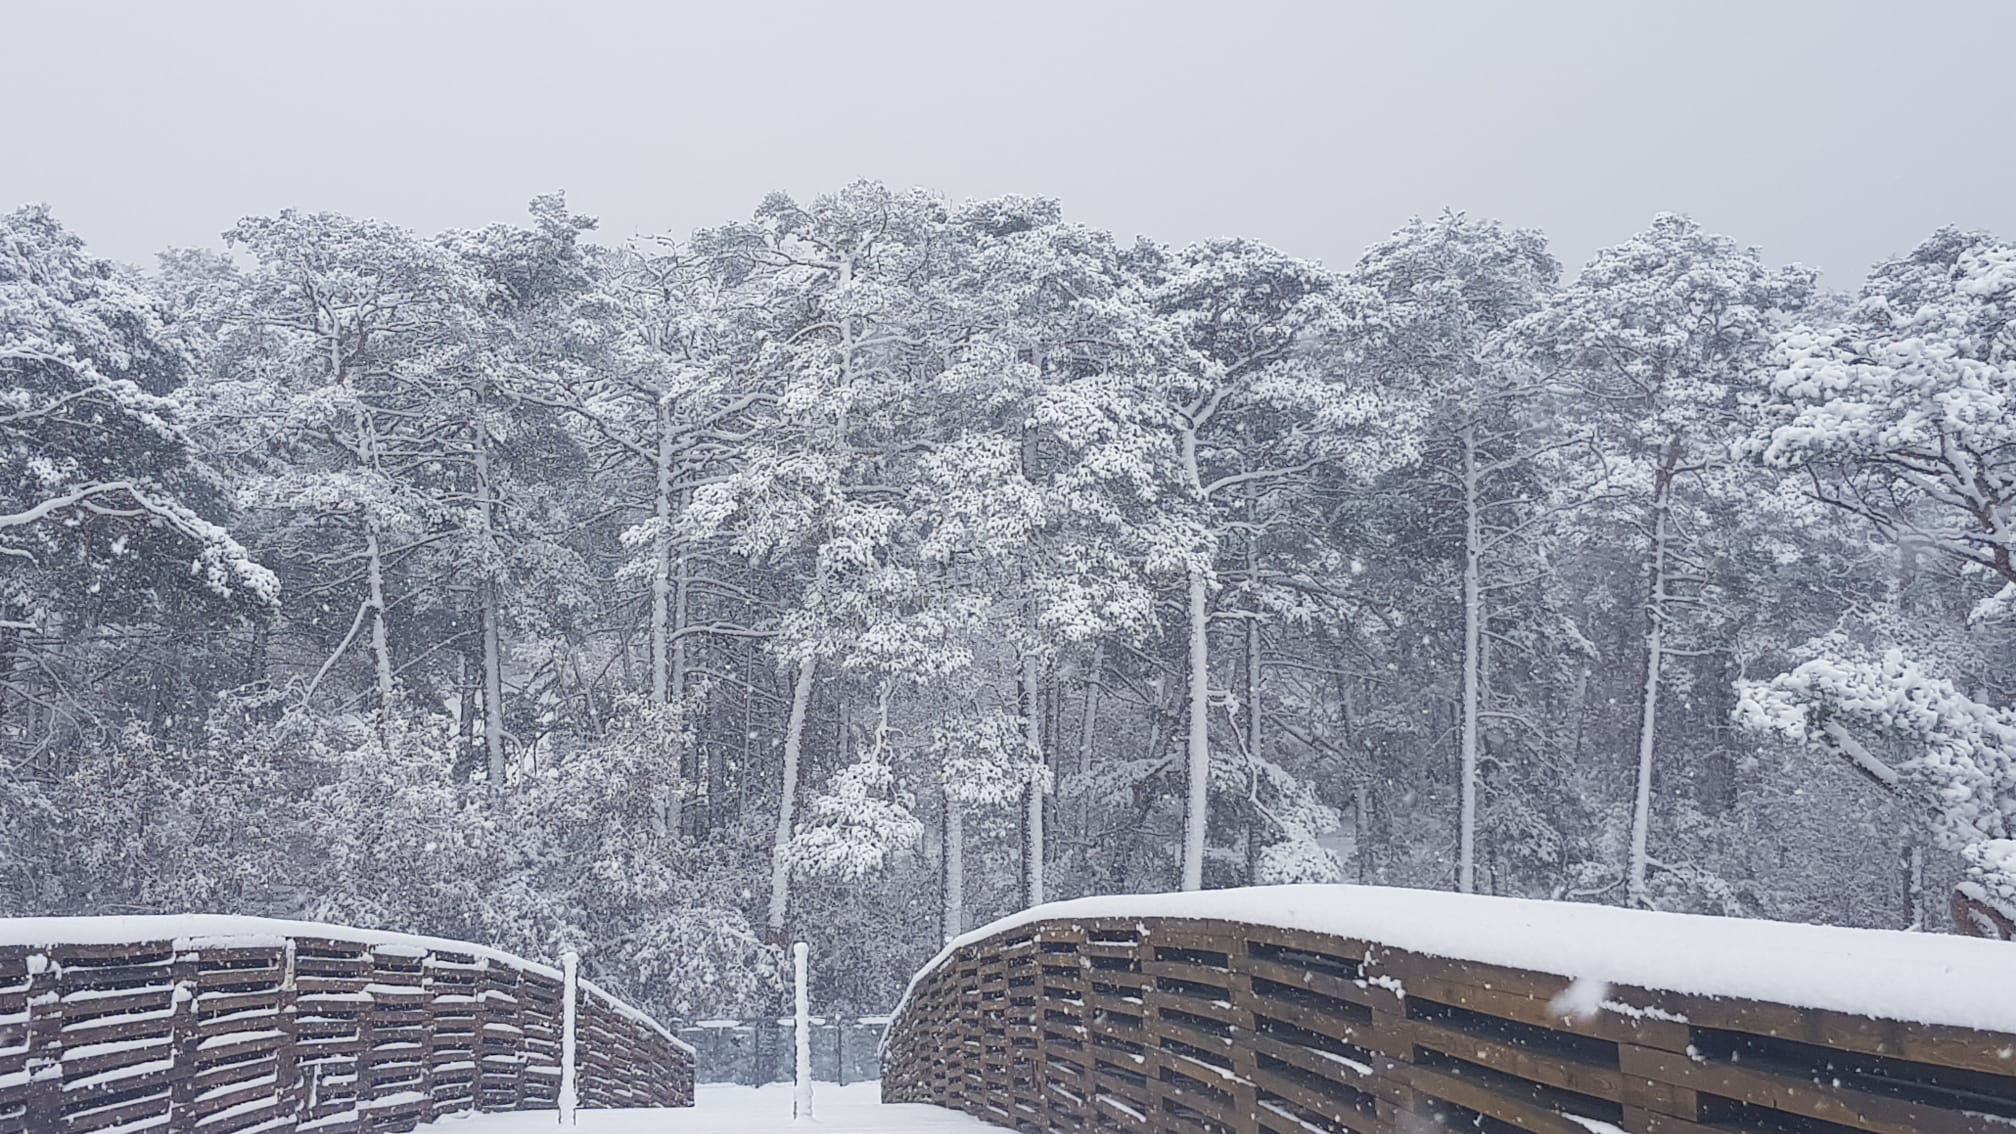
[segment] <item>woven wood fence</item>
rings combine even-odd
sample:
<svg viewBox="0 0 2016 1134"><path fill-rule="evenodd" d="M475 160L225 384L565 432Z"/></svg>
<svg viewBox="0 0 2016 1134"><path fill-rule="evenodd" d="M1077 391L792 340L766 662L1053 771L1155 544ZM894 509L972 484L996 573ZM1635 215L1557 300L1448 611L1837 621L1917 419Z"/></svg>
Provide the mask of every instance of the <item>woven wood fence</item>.
<svg viewBox="0 0 2016 1134"><path fill-rule="evenodd" d="M305 927L327 935L218 934L103 944L0 945L0 1134L80 1134L139 1130L225 1134L238 1131L402 1132L446 1113L555 1107L562 1077L560 1061L564 984L556 970L475 947L394 942L333 927ZM682 1106L692 1103L692 1052L663 1028L584 980L577 996L576 1092L582 1107Z"/></svg>
<svg viewBox="0 0 2016 1134"><path fill-rule="evenodd" d="M1074 1131L1409 1134L1438 1130L1556 1134L1775 1132L1779 1134L2007 1134L2016 1129L2016 1036L1636 988L1608 988L1586 1013L1564 977L1416 954L1366 941L1224 921L1129 917L1038 921L960 948L920 977L890 1029L883 1062L884 1099L941 1104L1022 1131Z"/></svg>

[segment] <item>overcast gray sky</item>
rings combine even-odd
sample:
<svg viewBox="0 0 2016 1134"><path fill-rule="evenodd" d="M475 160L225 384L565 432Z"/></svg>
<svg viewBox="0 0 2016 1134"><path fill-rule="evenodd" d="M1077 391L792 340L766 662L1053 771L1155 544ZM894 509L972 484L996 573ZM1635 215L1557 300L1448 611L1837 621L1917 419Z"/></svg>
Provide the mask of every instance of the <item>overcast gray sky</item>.
<svg viewBox="0 0 2016 1134"><path fill-rule="evenodd" d="M810 196L860 177L933 187L955 197L1017 192L1056 195L1076 219L1174 242L1237 232L1340 267L1409 216L1451 206L1546 230L1571 266L1670 208L1850 286L1873 260L1908 248L1943 222L2016 234L2016 96L2007 71L2016 15L2012 0L1479 2L871 2L260 2L0 0L0 207L45 200L100 253L141 263L169 244L211 244L238 216L296 206L380 217L427 231L517 217L532 194L560 187L611 236L686 229L748 214L767 190Z"/></svg>

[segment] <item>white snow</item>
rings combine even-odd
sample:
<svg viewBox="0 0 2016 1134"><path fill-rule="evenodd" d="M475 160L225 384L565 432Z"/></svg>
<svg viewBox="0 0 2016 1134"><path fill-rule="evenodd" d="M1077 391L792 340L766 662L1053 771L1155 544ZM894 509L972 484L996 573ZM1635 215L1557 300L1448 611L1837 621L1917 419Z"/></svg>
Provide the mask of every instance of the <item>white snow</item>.
<svg viewBox="0 0 2016 1134"><path fill-rule="evenodd" d="M1328 1061L1342 1066L1361 1076L1371 1076L1376 1072L1372 1066L1344 1055L1319 1048L1308 1048L1309 1052Z"/></svg>
<svg viewBox="0 0 2016 1134"><path fill-rule="evenodd" d="M205 1037L198 1044L198 1051L209 1050L244 1043L256 1042L283 1037L285 1033L279 1030L261 1030L245 1032L233 1032ZM381 1045L379 1050L385 1050L393 1045ZM66 1058L76 1058L73 1054Z"/></svg>
<svg viewBox="0 0 2016 1134"><path fill-rule="evenodd" d="M172 1059L152 1061L123 1066L95 1074L66 1081L61 1089L66 1092L91 1089L122 1080L170 1071L175 1067Z"/></svg>
<svg viewBox="0 0 2016 1134"><path fill-rule="evenodd" d="M1599 1015L1610 993L1609 985L1602 980L1584 976L1579 977L1550 1002L1550 1010L1564 1017L1579 1020L1590 1019Z"/></svg>
<svg viewBox="0 0 2016 1134"><path fill-rule="evenodd" d="M954 939L912 982L933 970L959 948L1034 922L1086 919L1174 917L1220 919L1332 934L1424 954L1537 971L1601 985L1633 986L1694 995L1747 999L1889 1019L2016 1033L2016 944L1979 938L1787 923L1397 888L1344 885L1295 885L1180 893L1104 896L1054 903L1011 915Z"/></svg>
<svg viewBox="0 0 2016 1134"><path fill-rule="evenodd" d="M880 1104L879 1083L868 1082L843 1085L820 1083L817 1123L796 1124L791 1117L793 1086L784 1082L761 1088L725 1085L700 1085L696 1091L696 1106L689 1108L578 1111L579 1129L592 1134L756 1134L803 1129L842 1132L905 1134L979 1134L1000 1129L959 1112L921 1104ZM418 1134L544 1134L557 1128L554 1110L442 1118L418 1128Z"/></svg>
<svg viewBox="0 0 2016 1134"><path fill-rule="evenodd" d="M1138 1122L1145 1122L1147 1116L1140 1111L1133 1108L1124 1102L1110 1095L1101 1094L1096 1097L1097 1103L1119 1112Z"/></svg>
<svg viewBox="0 0 2016 1134"><path fill-rule="evenodd" d="M421 1102L431 1102L431 1095L415 1090L410 1090L359 1101L358 1106L359 1110L378 1110L398 1108Z"/></svg>
<svg viewBox="0 0 2016 1134"><path fill-rule="evenodd" d="M1262 1100L1259 1104L1260 1108L1315 1134L1326 1134L1326 1128L1315 1124L1299 1117L1284 1107L1272 1102Z"/></svg>
<svg viewBox="0 0 2016 1134"><path fill-rule="evenodd" d="M61 1058L67 1061L78 1061L156 1046L168 1046L171 1042L171 1036L157 1035L132 1039L71 1046L63 1050ZM25 1046L21 1048L9 1050L26 1050Z"/></svg>
<svg viewBox="0 0 2016 1134"><path fill-rule="evenodd" d="M561 1070L561 1078L557 1098L560 1120L563 1126L574 1127L578 1102L578 1094L576 1078L578 1069L577 1043L579 979L578 970L578 954L570 949L563 956L564 983L562 996L563 1008Z"/></svg>

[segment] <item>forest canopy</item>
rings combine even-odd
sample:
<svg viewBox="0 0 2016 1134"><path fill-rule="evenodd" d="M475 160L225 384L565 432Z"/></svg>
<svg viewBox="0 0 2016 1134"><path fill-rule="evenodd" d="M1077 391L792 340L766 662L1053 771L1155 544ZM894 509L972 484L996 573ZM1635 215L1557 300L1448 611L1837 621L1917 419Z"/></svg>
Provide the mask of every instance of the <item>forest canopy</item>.
<svg viewBox="0 0 2016 1134"><path fill-rule="evenodd" d="M1673 213L1565 272L1539 232L1455 212L1411 220L1340 271L1243 238L1171 247L1078 224L1048 198L968 201L864 181L806 202L772 194L745 221L612 247L559 194L535 198L524 221L427 236L381 221L294 211L239 220L218 249L169 251L147 272L98 259L44 207L0 214L0 913L203 911L313 918L483 941L537 956L577 947L595 978L666 1017L762 1012L776 995L780 941L810 939L821 1004L880 1012L948 935L1048 897L1285 882L1358 881L1853 925L1950 930L1949 891L2016 917L2016 243L1945 228L1844 292Z"/></svg>

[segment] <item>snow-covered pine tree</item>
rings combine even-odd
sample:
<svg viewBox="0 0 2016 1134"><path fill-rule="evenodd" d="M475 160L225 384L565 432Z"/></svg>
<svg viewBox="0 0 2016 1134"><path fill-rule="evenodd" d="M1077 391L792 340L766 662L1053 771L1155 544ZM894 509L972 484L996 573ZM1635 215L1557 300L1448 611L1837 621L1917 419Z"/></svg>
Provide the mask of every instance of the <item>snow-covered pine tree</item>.
<svg viewBox="0 0 2016 1134"><path fill-rule="evenodd" d="M1653 786L1668 661L1686 649L1678 639L1690 610L1698 607L1707 569L1693 541L1703 528L1701 494L1713 490L1710 472L1726 464L1739 433L1739 402L1784 316L1801 308L1813 292L1814 273L1801 267L1769 268L1757 251L1705 231L1686 217L1662 213L1645 232L1597 254L1575 279L1514 328L1519 348L1576 392L1582 413L1603 426L1604 458L1610 466L1605 494L1619 503L1611 517L1642 554L1644 642L1627 883L1631 902L1646 902Z"/></svg>
<svg viewBox="0 0 2016 1134"><path fill-rule="evenodd" d="M1377 297L1311 264L1250 241L1225 239L1155 256L1140 269L1160 351L1137 396L1136 417L1160 435L1164 447L1152 466L1164 485L1164 505L1148 538L1146 566L1152 571L1182 577L1185 638L1185 808L1181 887L1198 890L1204 883L1212 770L1210 712L1213 702L1211 633L1213 589L1234 564L1229 533L1241 525L1262 539L1267 526L1297 517L1282 500L1305 490L1322 473L1359 479L1404 462L1415 449L1414 400L1355 367L1352 340L1378 303ZM1249 571L1262 577L1284 566L1256 557Z"/></svg>
<svg viewBox="0 0 2016 1134"><path fill-rule="evenodd" d="M369 661L367 689L375 705L391 703L403 666L396 656L395 603L412 619L441 600L417 602L401 583L417 591L438 578L433 563L414 569L439 539L440 508L423 483L428 455L412 444L426 413L421 392L476 302L476 292L449 257L405 229L373 221L288 211L272 217L244 218L225 237L251 261L242 276L226 265L210 265L210 286L188 276L202 261L169 263L169 286L192 300L187 316L211 327L212 349L203 379L187 397L214 460L233 471L243 504L261 519L262 539L284 575L319 602L289 609L287 618L320 647L312 658L280 655L279 666L313 696L359 644Z"/></svg>
<svg viewBox="0 0 2016 1134"><path fill-rule="evenodd" d="M0 216L0 746L14 759L38 757L76 740L76 729L97 718L95 680L72 667L89 637L106 662L121 651L120 628L170 624L186 613L219 629L264 615L280 598L277 580L218 522L229 514L225 483L202 461L174 397L193 372L192 360L168 326L164 308L124 271L94 256L45 209L31 206ZM133 697L142 705L175 688L155 675L157 697ZM117 661L102 668L107 675L128 668Z"/></svg>
<svg viewBox="0 0 2016 1134"><path fill-rule="evenodd" d="M1858 519L1908 555L1945 561L1978 598L1966 620L2004 640L2016 609L2016 244L1949 228L1938 231L1907 256L1878 266L1842 319L1799 327L1780 339L1749 452L1768 466L1792 471L1813 501ZM1966 896L2016 919L2016 713L1982 694L1986 675L1943 672L1938 658L1911 657L1894 623L1883 627L1887 644L1833 631L1795 650L1795 666L1773 678L1743 683L1740 716L1750 725L1819 747L1844 759L1879 787L1907 798L1939 843L1962 854L1969 868Z"/></svg>
<svg viewBox="0 0 2016 1134"><path fill-rule="evenodd" d="M1559 271L1540 234L1446 212L1432 222L1417 219L1368 251L1351 272L1351 280L1377 292L1384 301L1379 354L1384 365L1406 372L1434 402L1419 476L1446 487L1460 522L1462 641L1458 779L1460 804L1455 885L1462 892L1474 891L1483 738L1486 719L1542 733L1535 721L1493 697L1485 661L1488 645L1509 643L1502 613L1546 566L1534 553L1534 538L1553 507L1572 506L1572 501L1538 501L1533 467L1554 451L1578 443L1574 433L1545 427L1542 380L1507 356L1497 341L1514 321L1529 314L1556 282Z"/></svg>
<svg viewBox="0 0 2016 1134"><path fill-rule="evenodd" d="M770 934L782 935L786 922L806 722L819 665L841 660L869 635L893 632L892 611L915 598L916 576L886 553L905 522L910 482L930 439L913 434L910 407L941 365L932 335L943 307L931 290L948 249L943 202L923 192L898 193L865 181L804 206L780 194L767 199L741 241L724 242L747 267L745 288L762 343L754 374L768 396L733 471L696 490L685 520L696 539L724 535L735 552L753 562L793 560L798 594L774 619L772 648L795 672L781 752L782 772L766 921Z"/></svg>

